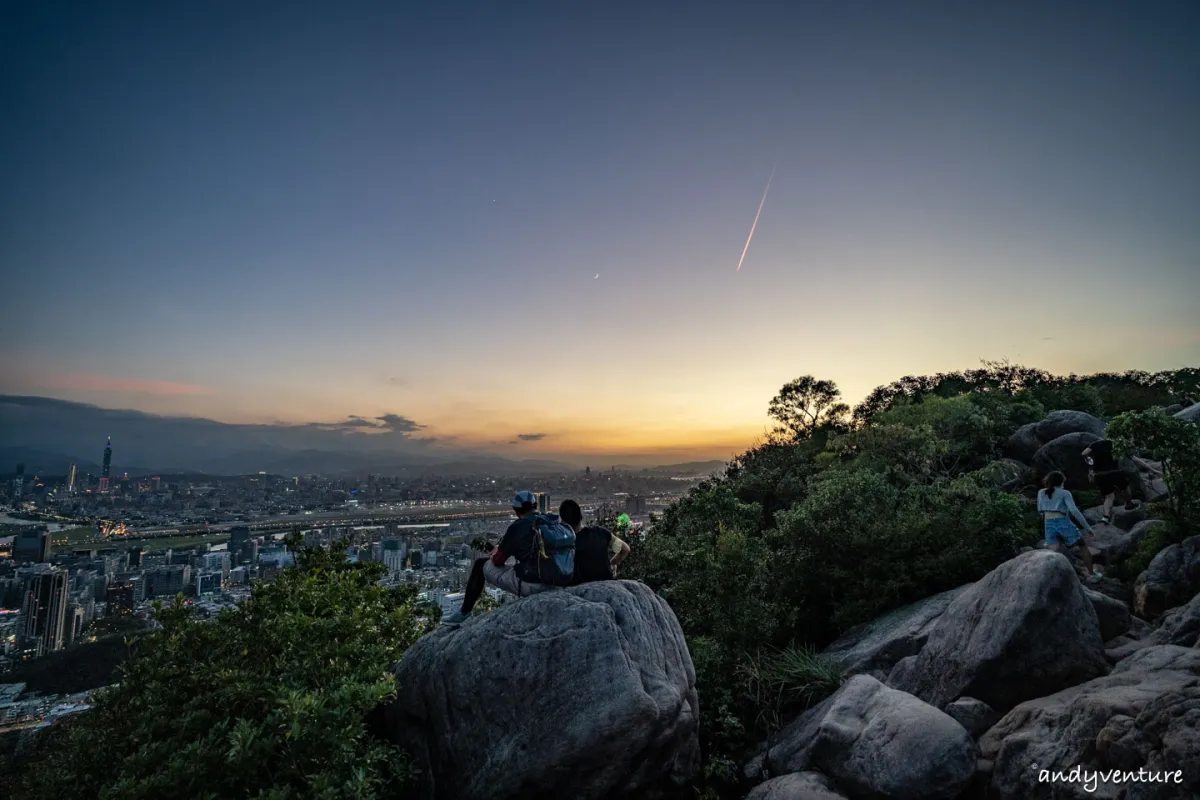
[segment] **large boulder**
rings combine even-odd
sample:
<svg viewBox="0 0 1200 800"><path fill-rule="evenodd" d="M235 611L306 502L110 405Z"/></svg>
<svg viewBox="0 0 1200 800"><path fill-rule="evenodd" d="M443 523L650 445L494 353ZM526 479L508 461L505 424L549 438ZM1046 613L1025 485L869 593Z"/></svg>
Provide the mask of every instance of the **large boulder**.
<svg viewBox="0 0 1200 800"><path fill-rule="evenodd" d="M1133 463L1138 475L1144 491L1144 499L1148 502L1161 502L1169 498L1169 489L1163 477L1163 468L1162 463L1146 459L1140 459Z"/></svg>
<svg viewBox="0 0 1200 800"><path fill-rule="evenodd" d="M804 772L792 773L771 779L757 786L746 796L745 800L846 800L845 796L837 792L832 781L819 772Z"/></svg>
<svg viewBox="0 0 1200 800"><path fill-rule="evenodd" d="M866 673L883 680L899 660L918 653L925 643L934 624L951 602L969 588L969 585L940 593L892 611L848 630L822 652L822 656L838 667L847 675Z"/></svg>
<svg viewBox="0 0 1200 800"><path fill-rule="evenodd" d="M974 698L964 697L949 703L944 711L963 726L974 739L978 739L1002 717L985 703Z"/></svg>
<svg viewBox="0 0 1200 800"><path fill-rule="evenodd" d="M1097 615L1068 560L1062 554L1041 550L1023 554L1001 565L954 600L938 620L920 654L910 661L902 661L889 678L889 683L940 708L964 695L976 698L1003 712L1026 700L1078 684L1108 672Z"/></svg>
<svg viewBox="0 0 1200 800"><path fill-rule="evenodd" d="M1035 434L1041 442L1046 443L1065 435L1077 433L1087 433L1102 439L1106 427L1105 423L1096 417L1083 411L1059 410L1051 412L1035 426Z"/></svg>
<svg viewBox="0 0 1200 800"><path fill-rule="evenodd" d="M1086 432L1076 432L1060 436L1047 442L1036 453L1033 460L1035 468L1043 475L1055 471L1062 472L1066 479L1066 488L1074 490L1090 488L1089 468L1081 453L1095 442L1101 440L1100 436Z"/></svg>
<svg viewBox="0 0 1200 800"><path fill-rule="evenodd" d="M1200 536L1193 536L1179 543L1166 547L1155 556L1145 571L1137 577L1134 588L1134 609L1138 616L1151 621L1157 620L1165 610L1187 603L1200 589Z"/></svg>
<svg viewBox="0 0 1200 800"><path fill-rule="evenodd" d="M1105 594L1084 587L1083 591L1091 603L1097 617L1101 637L1103 642L1107 642L1128 632L1132 625L1132 616L1126 604Z"/></svg>
<svg viewBox="0 0 1200 800"><path fill-rule="evenodd" d="M1200 403L1195 403L1174 414L1176 418L1195 423L1200 424Z"/></svg>
<svg viewBox="0 0 1200 800"><path fill-rule="evenodd" d="M1018 428L1007 441L1004 447L1004 455L1025 464L1032 464L1034 456L1043 443L1037 436L1037 423L1029 423Z"/></svg>
<svg viewBox="0 0 1200 800"><path fill-rule="evenodd" d="M421 774L416 796L439 800L563 797L590 798L624 796L668 783L689 781L699 768L698 707L694 668L678 621L666 603L643 584L627 581L608 581L533 595L466 622L459 630L442 629L418 640L394 668L398 696L385 710L385 724L392 739L410 751Z"/></svg>
<svg viewBox="0 0 1200 800"><path fill-rule="evenodd" d="M1200 710L1200 650L1164 645L1141 650L1118 664L1110 675L1017 706L979 740L982 758L993 762L990 797L1001 799L1064 797L1118 797L1118 789L1127 789L1126 797L1157 798L1191 797L1191 789L1200 783L1200 726L1195 724ZM1165 772L1184 771L1181 784L1100 784L1088 790L1081 784L1071 786L1038 780L1043 771L1068 772L1078 766L1086 770L1147 770Z"/></svg>
<svg viewBox="0 0 1200 800"><path fill-rule="evenodd" d="M1145 520L1135 524L1126 532L1115 524L1111 525L1093 523L1096 536L1089 544L1096 552L1104 563L1110 566L1117 564L1133 555L1142 539L1155 528L1164 524L1161 520Z"/></svg>
<svg viewBox="0 0 1200 800"><path fill-rule="evenodd" d="M796 721L780 735L780 742L769 754L771 772L799 772L814 767L836 779L838 786L850 796L904 798L954 798L965 788L975 771L978 750L968 732L950 716L906 693L890 689L868 675L853 676L836 693Z"/></svg>
<svg viewBox="0 0 1200 800"><path fill-rule="evenodd" d="M1193 647L1200 646L1200 592L1188 604L1171 610L1165 613L1158 627L1151 635L1156 643Z"/></svg>
<svg viewBox="0 0 1200 800"><path fill-rule="evenodd" d="M1145 503L1138 504L1136 508L1127 511L1122 503L1115 503L1113 509L1113 520L1106 527L1114 527L1124 532L1130 531L1135 525L1148 519L1149 509ZM1084 514L1085 519L1094 526L1106 525L1101 522L1104 512L1103 504L1085 509Z"/></svg>

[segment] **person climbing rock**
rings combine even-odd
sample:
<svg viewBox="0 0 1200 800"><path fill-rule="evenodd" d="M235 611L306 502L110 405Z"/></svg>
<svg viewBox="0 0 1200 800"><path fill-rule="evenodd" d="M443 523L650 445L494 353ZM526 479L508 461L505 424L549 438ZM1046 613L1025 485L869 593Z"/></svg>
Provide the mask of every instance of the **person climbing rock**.
<svg viewBox="0 0 1200 800"><path fill-rule="evenodd" d="M583 526L583 511L576 501L569 499L560 504L559 515L576 533L576 555L573 585L602 580L611 580L615 578L617 566L627 557L630 551L629 545L603 526Z"/></svg>
<svg viewBox="0 0 1200 800"><path fill-rule="evenodd" d="M1090 445L1082 454L1089 467L1089 476L1104 497L1103 524L1111 524L1113 517L1113 510L1116 494L1120 493L1125 497L1125 510L1134 510L1139 506L1133 498L1128 477L1120 467L1113 453L1113 442L1109 440L1100 440Z"/></svg>
<svg viewBox="0 0 1200 800"><path fill-rule="evenodd" d="M1045 541L1048 548L1061 553L1068 547L1079 546L1078 554L1087 572L1089 582L1099 581L1103 574L1094 569L1091 553L1078 528L1070 517L1074 516L1081 523L1089 538L1094 538L1094 531L1076 505L1070 492L1063 488L1065 481L1063 473L1056 471L1048 474L1044 480L1044 488L1039 490L1037 500L1038 511L1043 515Z"/></svg>

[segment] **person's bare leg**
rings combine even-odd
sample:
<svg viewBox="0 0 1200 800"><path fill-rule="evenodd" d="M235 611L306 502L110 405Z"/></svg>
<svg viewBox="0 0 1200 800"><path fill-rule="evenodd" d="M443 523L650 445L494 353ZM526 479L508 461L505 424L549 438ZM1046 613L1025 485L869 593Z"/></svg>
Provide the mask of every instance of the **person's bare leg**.
<svg viewBox="0 0 1200 800"><path fill-rule="evenodd" d="M1103 508L1103 515L1106 520L1111 520L1115 498L1115 492L1106 495L1104 499Z"/></svg>
<svg viewBox="0 0 1200 800"><path fill-rule="evenodd" d="M1078 544L1079 555L1089 577L1094 575L1094 570L1092 556L1086 541L1081 539Z"/></svg>
<svg viewBox="0 0 1200 800"><path fill-rule="evenodd" d="M1126 510L1132 510L1137 507L1135 503L1131 488L1127 487L1123 491L1122 493L1125 499L1125 503L1124 506Z"/></svg>

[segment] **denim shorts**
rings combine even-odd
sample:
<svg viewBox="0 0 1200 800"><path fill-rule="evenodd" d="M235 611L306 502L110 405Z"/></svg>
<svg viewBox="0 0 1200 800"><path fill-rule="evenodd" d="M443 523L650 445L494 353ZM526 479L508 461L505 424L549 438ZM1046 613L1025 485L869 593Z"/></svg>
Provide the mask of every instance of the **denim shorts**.
<svg viewBox="0 0 1200 800"><path fill-rule="evenodd" d="M1059 517L1055 518L1046 518L1044 522L1045 526L1045 541L1047 546L1052 546L1060 541L1067 546L1072 546L1079 542L1081 533L1074 523L1067 517Z"/></svg>

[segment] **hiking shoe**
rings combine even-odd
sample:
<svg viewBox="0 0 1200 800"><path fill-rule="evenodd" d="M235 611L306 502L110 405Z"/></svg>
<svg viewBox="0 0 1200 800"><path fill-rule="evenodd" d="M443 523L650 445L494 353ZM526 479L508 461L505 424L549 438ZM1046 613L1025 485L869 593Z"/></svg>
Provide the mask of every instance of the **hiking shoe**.
<svg viewBox="0 0 1200 800"><path fill-rule="evenodd" d="M1107 525L1111 525L1113 517L1112 515L1106 515L1101 518L1101 523Z"/></svg>
<svg viewBox="0 0 1200 800"><path fill-rule="evenodd" d="M459 611L442 619L442 625L448 627L458 627L470 617L470 612L464 613Z"/></svg>
<svg viewBox="0 0 1200 800"><path fill-rule="evenodd" d="M1135 510L1142 504L1138 501L1132 499L1124 505L1125 510L1130 511Z"/></svg>

